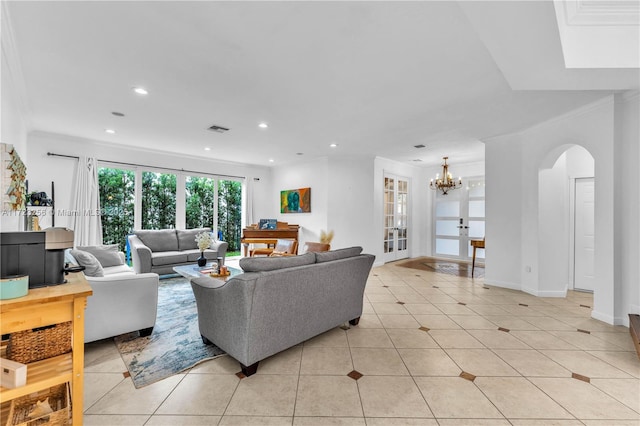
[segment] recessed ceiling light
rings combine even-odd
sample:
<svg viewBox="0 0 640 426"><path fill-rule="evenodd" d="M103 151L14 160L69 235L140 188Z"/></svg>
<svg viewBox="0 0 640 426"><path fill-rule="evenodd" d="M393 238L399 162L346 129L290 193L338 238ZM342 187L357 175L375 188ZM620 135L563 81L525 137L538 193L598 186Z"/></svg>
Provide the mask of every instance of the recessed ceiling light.
<svg viewBox="0 0 640 426"><path fill-rule="evenodd" d="M105 132L109 134L115 134L116 132L115 130L111 129L105 129Z"/></svg>
<svg viewBox="0 0 640 426"><path fill-rule="evenodd" d="M209 151L212 149L209 147L205 147L204 149L205 151Z"/></svg>
<svg viewBox="0 0 640 426"><path fill-rule="evenodd" d="M136 93L140 95L147 95L148 93L148 92L145 88L141 87L134 87L133 90Z"/></svg>
<svg viewBox="0 0 640 426"><path fill-rule="evenodd" d="M334 148L338 146L336 143L331 143L329 146L332 148Z"/></svg>
<svg viewBox="0 0 640 426"><path fill-rule="evenodd" d="M260 122L262 123L259 123L258 127L265 129L268 128L268 124L264 122Z"/></svg>
<svg viewBox="0 0 640 426"><path fill-rule="evenodd" d="M269 159L268 161L272 163L274 162L274 159Z"/></svg>
<svg viewBox="0 0 640 426"><path fill-rule="evenodd" d="M112 115L119 117L123 117L126 115L120 112L114 112L116 111L112 112Z"/></svg>

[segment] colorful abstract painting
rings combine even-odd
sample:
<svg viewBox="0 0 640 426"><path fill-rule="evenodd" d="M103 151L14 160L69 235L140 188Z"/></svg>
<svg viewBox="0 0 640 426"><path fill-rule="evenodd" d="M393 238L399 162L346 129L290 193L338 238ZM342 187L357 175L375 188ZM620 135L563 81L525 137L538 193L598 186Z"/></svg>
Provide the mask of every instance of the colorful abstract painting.
<svg viewBox="0 0 640 426"><path fill-rule="evenodd" d="M310 188L302 188L298 189L281 191L280 199L281 213L307 213L311 212L310 195Z"/></svg>

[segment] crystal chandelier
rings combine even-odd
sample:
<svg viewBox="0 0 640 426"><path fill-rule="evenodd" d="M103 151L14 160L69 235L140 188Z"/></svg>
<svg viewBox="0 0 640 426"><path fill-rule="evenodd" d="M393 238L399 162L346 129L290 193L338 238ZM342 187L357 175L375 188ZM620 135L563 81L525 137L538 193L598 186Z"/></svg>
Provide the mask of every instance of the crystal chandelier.
<svg viewBox="0 0 640 426"><path fill-rule="evenodd" d="M435 180L431 178L430 185L431 190L441 190L443 195L447 195L449 190L457 189L462 187L462 181L460 177L457 181L452 179L452 175L448 171L448 166L447 161L448 157L443 157L444 161L443 168L442 177L440 177L440 174L437 174Z"/></svg>

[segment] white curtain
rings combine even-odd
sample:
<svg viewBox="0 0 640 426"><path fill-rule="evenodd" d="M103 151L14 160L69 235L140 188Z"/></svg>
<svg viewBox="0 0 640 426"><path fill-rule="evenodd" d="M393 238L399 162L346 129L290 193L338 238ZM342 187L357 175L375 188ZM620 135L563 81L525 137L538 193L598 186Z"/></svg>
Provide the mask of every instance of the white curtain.
<svg viewBox="0 0 640 426"><path fill-rule="evenodd" d="M72 198L73 216L72 221L74 233L74 240L75 246L101 245L103 241L102 236L102 228L100 210L100 204L97 165L97 160L94 158L80 157L77 166L75 183L75 187Z"/></svg>

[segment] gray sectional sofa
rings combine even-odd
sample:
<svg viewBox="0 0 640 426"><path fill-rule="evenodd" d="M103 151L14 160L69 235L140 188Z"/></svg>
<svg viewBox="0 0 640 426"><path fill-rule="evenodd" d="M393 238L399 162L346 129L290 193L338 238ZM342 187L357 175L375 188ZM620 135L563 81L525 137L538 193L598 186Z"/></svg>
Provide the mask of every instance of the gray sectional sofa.
<svg viewBox="0 0 640 426"><path fill-rule="evenodd" d="M195 263L200 255L199 249L195 240L196 235L202 232L211 232L211 228L197 228L199 229L179 230L174 229L158 230L139 230L128 236L134 271L138 273L154 272L161 275L174 273L173 268L175 266L191 264ZM209 260L214 260L218 257L225 258L228 245L225 241L217 241L212 243L210 248L204 251L205 257Z"/></svg>
<svg viewBox="0 0 640 426"><path fill-rule="evenodd" d="M242 372L247 376L256 373L259 361L349 321L356 326L362 313L364 288L376 256L361 253L362 247L352 247L347 249L285 257L244 258L239 263L244 272L226 281L205 277L190 280L197 304L199 328L204 342L215 344L241 363Z"/></svg>

